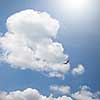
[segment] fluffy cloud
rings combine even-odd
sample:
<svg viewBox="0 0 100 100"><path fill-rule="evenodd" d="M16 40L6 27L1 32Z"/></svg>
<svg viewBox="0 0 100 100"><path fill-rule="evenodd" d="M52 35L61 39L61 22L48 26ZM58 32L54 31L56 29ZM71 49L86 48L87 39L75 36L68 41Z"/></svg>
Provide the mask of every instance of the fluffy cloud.
<svg viewBox="0 0 100 100"><path fill-rule="evenodd" d="M93 93L88 89L90 88L86 86L82 86L80 91L76 92L77 93L72 94L72 97L76 99L74 100L100 100L100 93L99 92Z"/></svg>
<svg viewBox="0 0 100 100"><path fill-rule="evenodd" d="M20 91L20 90L7 93L8 92L2 92L1 90L0 95L0 100L100 100L100 92L92 93L87 86L82 86L81 89L73 94L70 95L73 95L69 97L64 95L65 96L58 97L56 98L52 96L52 95L48 97L40 94L38 90L30 88L26 89L22 91Z"/></svg>
<svg viewBox="0 0 100 100"><path fill-rule="evenodd" d="M40 95L38 91L34 89L29 88L23 91L16 91L8 93L6 92L1 92L0 95L0 100L33 100L31 99L36 100L46 100L46 97L41 95Z"/></svg>
<svg viewBox="0 0 100 100"><path fill-rule="evenodd" d="M79 64L77 67L72 70L72 74L75 75L80 75L84 73L85 69L83 65Z"/></svg>
<svg viewBox="0 0 100 100"><path fill-rule="evenodd" d="M16 91L8 93L6 92L0 92L0 100L72 100L70 97L64 96L56 98L51 97L53 96L47 97L42 95L35 89L27 88L29 89L27 89L23 91Z"/></svg>
<svg viewBox="0 0 100 100"><path fill-rule="evenodd" d="M70 94L70 92L71 88L68 86L63 86L51 85L50 88L51 90L57 93L66 94Z"/></svg>
<svg viewBox="0 0 100 100"><path fill-rule="evenodd" d="M64 51L64 49L61 43L55 42L54 43L53 38L55 39L58 30L60 26L58 21L57 20L52 18L48 13L36 11L30 9L28 10L22 11L15 14L9 17L6 24L7 26L8 32L4 33L6 34L0 38L0 48L4 49L3 50L2 57L3 60L12 65L11 67L23 69L29 69L39 71L44 71L48 73L50 77L60 77L64 75L70 69L70 65L68 64L63 64L64 61L67 57L68 56L63 53Z"/></svg>

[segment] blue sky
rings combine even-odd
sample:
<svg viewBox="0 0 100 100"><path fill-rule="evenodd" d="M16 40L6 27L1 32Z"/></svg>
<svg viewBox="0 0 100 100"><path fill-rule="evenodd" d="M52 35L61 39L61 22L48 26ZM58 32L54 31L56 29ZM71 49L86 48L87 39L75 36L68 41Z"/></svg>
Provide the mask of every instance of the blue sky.
<svg viewBox="0 0 100 100"><path fill-rule="evenodd" d="M42 94L46 95L50 95L51 91L49 88L50 85L68 85L72 88L72 92L79 90L79 86L86 85L90 87L92 91L100 91L100 60L99 62L100 56L100 4L99 0L89 0L94 3L90 8L87 12L79 17L77 11L75 17L74 14L71 15L66 11L61 10L61 7L57 6L57 5L59 1L55 0L1 0L0 3L0 32L4 34L6 31L7 33L6 21L8 17L17 12L28 9L33 9L37 11L44 11L50 14L53 18L57 19L60 23L60 28L58 32L56 40L63 44L64 49L64 53L68 54L70 58L71 70L79 64L83 64L85 68L85 72L81 75L79 75L73 76L70 72L66 75L64 80L57 78L49 78L41 72L33 71L29 69L23 70L13 68L9 67L12 65L5 63L7 62L1 62L0 65L0 90L3 91L9 91L7 92L18 90L23 90L30 87L30 88L34 88L39 90Z"/></svg>

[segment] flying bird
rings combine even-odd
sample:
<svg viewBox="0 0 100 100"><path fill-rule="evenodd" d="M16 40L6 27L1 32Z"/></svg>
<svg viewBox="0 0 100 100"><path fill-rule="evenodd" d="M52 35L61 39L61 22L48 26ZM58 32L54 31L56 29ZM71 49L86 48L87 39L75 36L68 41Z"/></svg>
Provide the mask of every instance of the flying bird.
<svg viewBox="0 0 100 100"><path fill-rule="evenodd" d="M69 61L69 56L66 61L65 60L64 64L68 64L70 60Z"/></svg>

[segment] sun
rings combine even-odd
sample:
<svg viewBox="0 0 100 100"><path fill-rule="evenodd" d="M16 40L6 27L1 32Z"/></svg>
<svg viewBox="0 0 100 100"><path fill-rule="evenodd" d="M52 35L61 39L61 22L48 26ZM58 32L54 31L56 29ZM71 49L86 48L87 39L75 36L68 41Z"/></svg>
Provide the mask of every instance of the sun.
<svg viewBox="0 0 100 100"><path fill-rule="evenodd" d="M88 1L90 0L58 0L60 1L59 4L60 8L63 10L71 12L80 12L85 11L87 7L89 2Z"/></svg>
<svg viewBox="0 0 100 100"><path fill-rule="evenodd" d="M72 8L77 9L77 10L80 9L84 8L86 4L86 0L64 0L64 3L68 4L66 5Z"/></svg>

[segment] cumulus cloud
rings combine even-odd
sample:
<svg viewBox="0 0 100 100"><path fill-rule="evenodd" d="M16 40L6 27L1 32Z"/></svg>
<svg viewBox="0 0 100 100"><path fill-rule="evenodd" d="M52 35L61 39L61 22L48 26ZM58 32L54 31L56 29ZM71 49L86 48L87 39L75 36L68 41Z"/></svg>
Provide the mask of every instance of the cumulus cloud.
<svg viewBox="0 0 100 100"><path fill-rule="evenodd" d="M20 90L8 93L6 92L1 92L0 95L0 100L33 100L31 99L36 100L46 100L46 97L41 95L40 95L38 91L34 89L29 88L23 91L18 91Z"/></svg>
<svg viewBox="0 0 100 100"><path fill-rule="evenodd" d="M72 73L74 75L80 75L84 73L85 69L83 65L81 64L80 64L75 68L73 68Z"/></svg>
<svg viewBox="0 0 100 100"><path fill-rule="evenodd" d="M39 90L29 88L23 91L16 91L8 93L6 92L0 92L0 100L72 100L70 97L64 96L56 98L54 98L51 96L49 97L41 95L38 91Z"/></svg>
<svg viewBox="0 0 100 100"><path fill-rule="evenodd" d="M59 97L56 97L56 98L52 96L52 95L48 97L41 94L40 94L38 90L30 88L28 88L22 91L19 90L7 93L8 92L2 92L1 90L0 95L0 100L100 100L100 92L96 92L96 93L91 92L87 86L82 86L80 90L72 94L71 95L73 96L68 96L64 95Z"/></svg>
<svg viewBox="0 0 100 100"><path fill-rule="evenodd" d="M80 91L75 92L77 93L72 94L72 97L76 99L77 100L100 100L100 96L99 92L94 93L90 91L89 87L85 86L82 86Z"/></svg>
<svg viewBox="0 0 100 100"><path fill-rule="evenodd" d="M64 94L70 94L71 88L68 86L63 86L51 85L50 87L50 91L51 90L54 92Z"/></svg>
<svg viewBox="0 0 100 100"><path fill-rule="evenodd" d="M3 57L2 59L8 63L12 65L11 67L23 69L29 69L39 71L43 71L49 73L49 76L52 77L61 77L70 69L70 65L68 64L63 64L64 61L68 56L62 52L64 52L64 49L61 43L56 42L52 41L56 38L57 32L60 26L58 21L50 16L49 13L36 11L29 9L30 10L25 10L14 14L9 17L6 24L7 26L8 32L4 33L6 34L0 38L0 48L4 49L3 50L3 54L2 52Z"/></svg>

